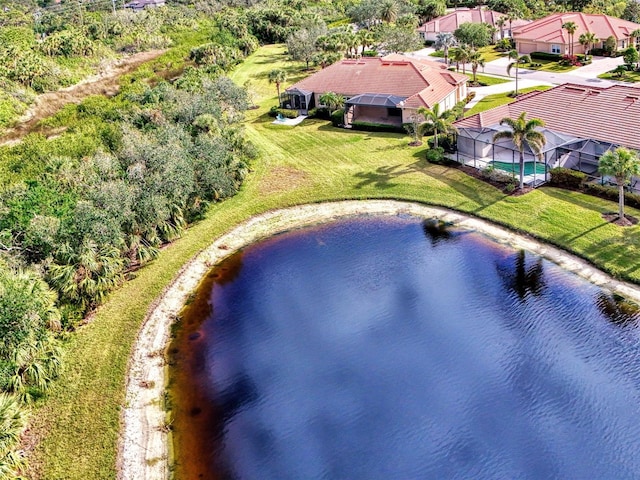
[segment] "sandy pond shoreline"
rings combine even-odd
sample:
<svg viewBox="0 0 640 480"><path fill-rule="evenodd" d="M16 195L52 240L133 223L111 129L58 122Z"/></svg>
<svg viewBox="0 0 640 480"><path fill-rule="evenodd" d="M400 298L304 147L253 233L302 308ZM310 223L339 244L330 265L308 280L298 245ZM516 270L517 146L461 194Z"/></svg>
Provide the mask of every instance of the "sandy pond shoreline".
<svg viewBox="0 0 640 480"><path fill-rule="evenodd" d="M126 391L126 402L121 415L121 431L118 448L118 480L161 480L169 477L169 455L167 415L164 409L165 371L164 352L169 340L171 327L190 294L194 291L209 269L234 252L259 240L289 230L351 216L362 215L410 215L423 218L437 218L460 227L484 233L499 242L537 254L586 279L597 285L640 303L640 287L626 282L619 281L597 269L586 261L561 249L545 244L486 221L442 208L432 207L416 203L386 200L346 201L304 205L268 212L254 217L235 227L217 239L182 268L174 280L151 306L134 345L129 364Z"/></svg>

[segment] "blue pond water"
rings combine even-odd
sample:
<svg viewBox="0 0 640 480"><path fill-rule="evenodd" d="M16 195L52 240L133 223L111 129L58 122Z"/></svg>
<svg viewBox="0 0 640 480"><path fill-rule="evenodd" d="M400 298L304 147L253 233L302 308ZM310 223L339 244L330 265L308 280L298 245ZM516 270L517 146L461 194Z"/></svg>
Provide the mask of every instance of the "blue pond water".
<svg viewBox="0 0 640 480"><path fill-rule="evenodd" d="M501 246L478 234L445 228L413 218L378 217L351 219L280 235L244 250L214 271L195 311L203 318L190 319L174 344L175 428L179 478L289 479L640 479L640 346L634 308L543 259Z"/></svg>

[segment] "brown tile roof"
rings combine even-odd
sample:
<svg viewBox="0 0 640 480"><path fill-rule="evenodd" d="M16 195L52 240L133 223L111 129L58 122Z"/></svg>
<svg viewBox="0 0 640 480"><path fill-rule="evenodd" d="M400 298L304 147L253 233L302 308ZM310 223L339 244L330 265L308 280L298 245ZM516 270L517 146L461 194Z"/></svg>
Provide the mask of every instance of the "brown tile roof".
<svg viewBox="0 0 640 480"><path fill-rule="evenodd" d="M406 105L412 107L426 106L430 108L455 90L458 85L467 81L467 76L443 69L440 63L415 59L398 55L393 55L388 58L365 58L354 60L343 60L332 65L291 86L287 90L295 88L320 93L331 91L349 96L367 93L390 94L407 98Z"/></svg>
<svg viewBox="0 0 640 480"><path fill-rule="evenodd" d="M599 40L604 40L610 36L614 36L618 40L627 39L632 31L640 28L640 24L601 14L589 14L573 12L556 13L534 21L526 25L513 29L513 37L517 40L535 40L550 43L554 42L561 43L569 43L569 37L567 31L562 28L563 23L573 22L578 26L574 36L574 42L578 41L580 34L587 32L593 32Z"/></svg>
<svg viewBox="0 0 640 480"><path fill-rule="evenodd" d="M543 92L536 92L519 97L517 101L460 120L454 124L460 128L466 127L473 128L488 127L497 124L504 117L516 118L522 112L527 112L527 118L541 118L549 130L582 138L609 142L640 150L640 88L632 86L616 85L606 88L569 84L564 84Z"/></svg>
<svg viewBox="0 0 640 480"><path fill-rule="evenodd" d="M496 27L496 21L505 14L485 9L480 10L476 8L471 9L467 8L461 8L443 16L431 20L425 23L418 28L418 32L432 32L436 33L443 32L453 32L463 23L486 23ZM527 24L531 21L527 20L517 19L512 22L512 28Z"/></svg>

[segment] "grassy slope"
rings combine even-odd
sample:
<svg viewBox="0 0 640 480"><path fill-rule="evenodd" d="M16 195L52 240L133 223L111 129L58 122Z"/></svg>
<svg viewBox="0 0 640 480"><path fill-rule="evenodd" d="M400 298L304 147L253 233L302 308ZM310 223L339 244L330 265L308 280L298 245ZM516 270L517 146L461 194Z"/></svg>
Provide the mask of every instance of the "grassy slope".
<svg viewBox="0 0 640 480"><path fill-rule="evenodd" d="M183 238L163 251L159 260L139 271L136 278L115 292L90 323L73 336L66 348L66 370L35 417L34 431L44 437L31 458L41 479L114 479L119 408L124 398L124 380L129 352L136 333L148 307L183 264L220 234L239 222L265 210L298 203L345 198L400 198L446 206L496 221L566 247L590 259L600 266L640 281L640 227L621 229L603 222L601 211L616 211L615 204L580 194L544 187L521 197L506 197L497 190L454 169L425 164L423 150L407 147L408 137L390 134L371 134L335 129L320 121L306 121L298 127L274 126L264 114L274 102L275 86L268 84L266 73L283 59L281 47L264 47L235 72L233 77L240 84L251 77L258 97L267 99L261 109L250 112L246 130L262 154L240 194L234 198L213 207L206 218L188 231ZM290 66L290 77L300 70L298 66Z"/></svg>

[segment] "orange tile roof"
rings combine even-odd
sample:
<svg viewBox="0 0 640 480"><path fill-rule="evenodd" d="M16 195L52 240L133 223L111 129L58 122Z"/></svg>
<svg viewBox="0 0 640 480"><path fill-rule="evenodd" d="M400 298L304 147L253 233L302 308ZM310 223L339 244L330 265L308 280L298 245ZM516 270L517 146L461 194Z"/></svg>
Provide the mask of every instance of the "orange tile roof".
<svg viewBox="0 0 640 480"><path fill-rule="evenodd" d="M640 150L640 88L632 86L616 85L606 88L569 84L564 84L543 92L536 92L519 97L517 101L462 119L455 123L457 127L479 128L497 125L503 117L517 118L521 112L527 112L527 118L541 118L545 123L545 127L550 130L585 139L604 141Z"/></svg>
<svg viewBox="0 0 640 480"><path fill-rule="evenodd" d="M640 24L601 14L588 14L576 12L569 12L565 13L555 13L522 26L513 29L513 36L515 40L535 40L550 43L554 42L561 43L569 43L570 39L566 30L562 28L563 23L574 22L577 26L574 36L574 42L578 41L580 34L587 32L593 32L599 40L604 40L610 36L620 40L627 39L632 31L640 28Z"/></svg>
<svg viewBox="0 0 640 480"><path fill-rule="evenodd" d="M432 32L436 33L445 32L454 32L463 23L486 23L496 27L496 21L505 14L485 9L480 10L476 8L471 9L467 8L461 8L443 16L431 20L425 23L418 28L418 32ZM530 23L529 20L516 19L511 23L512 28ZM508 22L505 23L508 27Z"/></svg>
<svg viewBox="0 0 640 480"><path fill-rule="evenodd" d="M327 67L291 86L287 90L295 88L320 93L331 91L348 96L366 93L390 94L408 98L405 105L411 107L432 107L468 80L467 76L443 69L441 63L415 59L398 55L382 58L363 58L355 60L344 60Z"/></svg>

